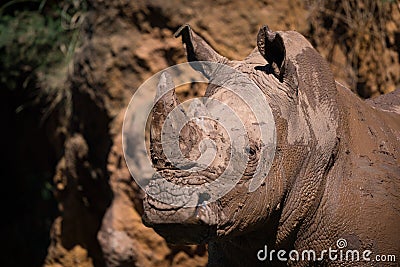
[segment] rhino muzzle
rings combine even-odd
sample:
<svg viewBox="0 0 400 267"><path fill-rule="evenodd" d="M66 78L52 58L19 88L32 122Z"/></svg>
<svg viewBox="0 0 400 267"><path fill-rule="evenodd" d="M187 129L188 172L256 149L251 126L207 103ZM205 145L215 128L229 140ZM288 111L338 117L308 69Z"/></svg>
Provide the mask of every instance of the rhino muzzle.
<svg viewBox="0 0 400 267"><path fill-rule="evenodd" d="M205 192L205 194L189 195L191 192L182 192L176 193L172 192L168 192L159 188L161 183L152 181L149 185L151 191L157 191L162 194L161 199L168 199L168 202L179 203L180 206L163 203L159 200L147 194L144 200L144 210L143 221L145 225L152 228L166 239L169 243L186 244L203 243L215 236L217 224L217 206L213 203L206 202L209 197ZM194 206L186 206L186 200L195 198L198 205Z"/></svg>

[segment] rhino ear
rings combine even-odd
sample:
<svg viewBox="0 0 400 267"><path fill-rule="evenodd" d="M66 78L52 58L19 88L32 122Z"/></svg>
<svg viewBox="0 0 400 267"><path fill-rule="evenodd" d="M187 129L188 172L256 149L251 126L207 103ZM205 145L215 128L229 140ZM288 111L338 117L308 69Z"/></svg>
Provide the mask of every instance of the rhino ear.
<svg viewBox="0 0 400 267"><path fill-rule="evenodd" d="M271 67L273 73L282 83L284 75L286 68L286 50L284 42L282 37L279 33L271 31L267 25L261 27L258 33L257 39L257 43L258 49L261 55L267 60Z"/></svg>
<svg viewBox="0 0 400 267"><path fill-rule="evenodd" d="M180 27L175 34L175 38L182 37L182 42L186 49L187 60L190 62L197 61L204 61L220 63L225 64L228 60L219 54L202 38L194 32L188 24L185 24ZM198 66L198 64L192 66L197 70L201 72L209 78L211 74L211 67L207 63L203 63Z"/></svg>

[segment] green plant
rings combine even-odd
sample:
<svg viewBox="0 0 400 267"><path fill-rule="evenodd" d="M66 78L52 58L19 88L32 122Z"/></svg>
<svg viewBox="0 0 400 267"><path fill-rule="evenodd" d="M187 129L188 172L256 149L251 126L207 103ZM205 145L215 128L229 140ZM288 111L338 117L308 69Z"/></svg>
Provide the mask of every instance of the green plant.
<svg viewBox="0 0 400 267"><path fill-rule="evenodd" d="M0 9L0 54L2 55L0 63L0 80L1 90L19 90L21 94L25 94L31 97L33 101L40 99L46 99L48 111L50 111L64 99L70 99L69 91L64 84L68 74L68 68L76 48L79 44L79 29L87 8L84 1L69 0L56 3L49 3L45 0L22 1L14 0L6 3ZM17 108L17 112L23 109L28 103L23 103Z"/></svg>

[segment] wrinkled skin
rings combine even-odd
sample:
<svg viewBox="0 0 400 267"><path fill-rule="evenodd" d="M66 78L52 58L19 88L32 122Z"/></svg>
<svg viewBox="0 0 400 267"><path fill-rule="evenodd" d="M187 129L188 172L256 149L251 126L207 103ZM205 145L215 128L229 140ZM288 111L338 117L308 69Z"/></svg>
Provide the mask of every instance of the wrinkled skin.
<svg viewBox="0 0 400 267"><path fill-rule="evenodd" d="M263 92L271 106L276 125L277 145L272 167L261 186L255 192L248 192L249 181L255 170L255 163L260 157L257 131L250 131L250 158L245 174L235 187L218 201L191 208L170 207L147 196L144 202L144 222L172 243L209 243L209 266L243 266L272 265L310 266L314 264L307 261L291 262L262 262L257 259L257 252L266 245L271 249L299 250L314 249L317 253L330 247L335 248L338 238L347 239L349 249L370 250L375 254L393 254L400 260L400 91L370 101L363 101L347 89L336 83L327 63L301 34L293 31L283 32L271 32L266 25L260 29L257 39L257 48L244 61L230 61L216 52L186 25L179 30L177 35L182 37L189 61L212 61L228 65L248 75ZM207 170L190 175L169 165L160 145L160 130L166 115L178 102L173 90L169 92L154 108L151 135L151 149L153 165L163 177L172 181L193 183L212 180L222 172L229 150L229 144L219 137L227 134L210 120L205 130L192 123L184 127L181 133L181 150L186 157L195 159L199 156L198 143L206 136L214 139L222 160L215 160ZM210 86L205 93L228 104L239 106L241 101L222 89ZM366 262L331 262L327 260L317 264L333 266L365 266ZM251 114L246 128L251 127L252 118ZM167 76L164 83L173 86ZM207 76L207 67L201 70Z"/></svg>

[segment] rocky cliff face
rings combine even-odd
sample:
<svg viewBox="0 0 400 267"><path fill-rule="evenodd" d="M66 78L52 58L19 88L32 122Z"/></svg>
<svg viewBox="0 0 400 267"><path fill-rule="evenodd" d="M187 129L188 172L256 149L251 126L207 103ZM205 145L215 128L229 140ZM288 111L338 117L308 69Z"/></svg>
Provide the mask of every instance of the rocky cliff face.
<svg viewBox="0 0 400 267"><path fill-rule="evenodd" d="M72 112L68 122L68 131L61 158L57 165L54 179L55 193L61 215L54 221L51 232L51 242L44 266L205 266L207 262L206 246L170 246L151 229L145 227L141 221L142 208L141 201L143 194L131 177L125 163L122 152L121 129L125 109L132 95L144 80L165 67L186 61L180 40L172 38L174 32L181 24L190 23L220 54L233 59L242 59L255 47L256 35L261 24L268 24L272 30L296 29L308 36L327 58L344 65L343 69L333 65L334 72L353 71L352 60L348 58L345 47L336 38L334 25L325 22L325 13L311 13L314 4L301 1L260 1L256 0L242 1L220 1L196 0L188 2L178 1L115 1L91 0L82 34L82 46L75 56L73 70L70 74L68 84L72 94ZM385 52L376 60L390 63L390 80L383 79L379 86L371 90L371 95L379 91L386 92L399 85L399 21L388 19L388 38L381 47ZM354 87L351 76L340 74L339 78L344 83ZM389 3L393 17L400 16L396 4ZM185 98L196 94L185 89L180 91L180 97ZM339 43L330 47L325 46L326 42ZM375 56L367 62L376 62ZM360 63L368 66L373 63ZM378 77L370 71L372 77Z"/></svg>

